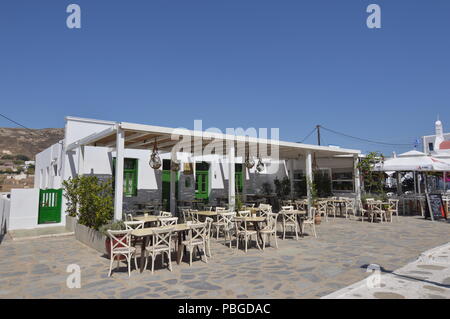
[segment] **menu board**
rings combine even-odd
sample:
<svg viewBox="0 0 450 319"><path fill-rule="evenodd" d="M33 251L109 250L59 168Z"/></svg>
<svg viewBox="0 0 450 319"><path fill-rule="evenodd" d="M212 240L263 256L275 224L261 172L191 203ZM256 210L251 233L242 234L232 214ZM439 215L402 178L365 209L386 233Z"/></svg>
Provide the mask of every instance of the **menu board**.
<svg viewBox="0 0 450 319"><path fill-rule="evenodd" d="M427 193L425 199L426 197L425 214L425 218L431 218L431 220L436 220L444 218L446 219L447 217L447 213L445 209L444 203L442 198L442 194L438 193Z"/></svg>

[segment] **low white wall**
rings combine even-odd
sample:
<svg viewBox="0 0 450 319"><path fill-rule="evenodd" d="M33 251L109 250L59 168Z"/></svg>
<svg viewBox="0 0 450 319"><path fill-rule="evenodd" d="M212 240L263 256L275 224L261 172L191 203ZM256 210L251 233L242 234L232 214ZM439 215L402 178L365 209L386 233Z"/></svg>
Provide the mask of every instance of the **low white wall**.
<svg viewBox="0 0 450 319"><path fill-rule="evenodd" d="M6 198L6 194L0 194L0 237L6 233L9 228L8 229L9 225L10 205L10 199Z"/></svg>
<svg viewBox="0 0 450 319"><path fill-rule="evenodd" d="M61 226L65 225L65 219L63 215L61 217L61 223L43 224L38 225L39 199L39 188L34 188L32 189L11 189L9 225L8 230L25 229L29 229L53 226Z"/></svg>

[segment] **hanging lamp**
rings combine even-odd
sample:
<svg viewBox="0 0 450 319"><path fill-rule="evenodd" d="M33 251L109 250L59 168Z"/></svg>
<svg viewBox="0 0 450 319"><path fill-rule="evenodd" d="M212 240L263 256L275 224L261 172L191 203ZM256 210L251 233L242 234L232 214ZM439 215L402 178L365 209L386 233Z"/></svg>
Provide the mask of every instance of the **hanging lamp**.
<svg viewBox="0 0 450 319"><path fill-rule="evenodd" d="M150 157L149 164L151 168L155 169L159 169L161 166L161 159L158 153L157 144L156 138L155 137L155 142L153 146L153 150L152 153Z"/></svg>

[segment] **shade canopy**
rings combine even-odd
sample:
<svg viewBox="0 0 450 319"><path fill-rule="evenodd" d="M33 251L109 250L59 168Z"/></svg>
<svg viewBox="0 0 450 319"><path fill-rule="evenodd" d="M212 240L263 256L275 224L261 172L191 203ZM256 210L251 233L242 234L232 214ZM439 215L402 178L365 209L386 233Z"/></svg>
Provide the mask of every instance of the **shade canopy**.
<svg viewBox="0 0 450 319"><path fill-rule="evenodd" d="M376 171L450 171L450 160L448 159L436 158L414 150L398 155L398 157L389 159L383 162L380 162L374 165L373 170Z"/></svg>

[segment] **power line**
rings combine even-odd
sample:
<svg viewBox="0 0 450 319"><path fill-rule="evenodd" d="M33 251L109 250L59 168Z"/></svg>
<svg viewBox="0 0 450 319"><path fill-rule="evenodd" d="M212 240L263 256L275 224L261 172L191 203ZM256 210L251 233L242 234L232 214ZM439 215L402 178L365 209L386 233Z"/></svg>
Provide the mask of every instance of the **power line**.
<svg viewBox="0 0 450 319"><path fill-rule="evenodd" d="M315 132L317 128L315 126L314 129L303 139L299 142L296 143L302 143L306 140Z"/></svg>
<svg viewBox="0 0 450 319"><path fill-rule="evenodd" d="M411 146L412 144L393 143L376 141L363 138L356 137L351 135L335 131L335 130L330 129L323 126L319 126L323 129L335 134L358 140L365 142L376 144L394 146Z"/></svg>

